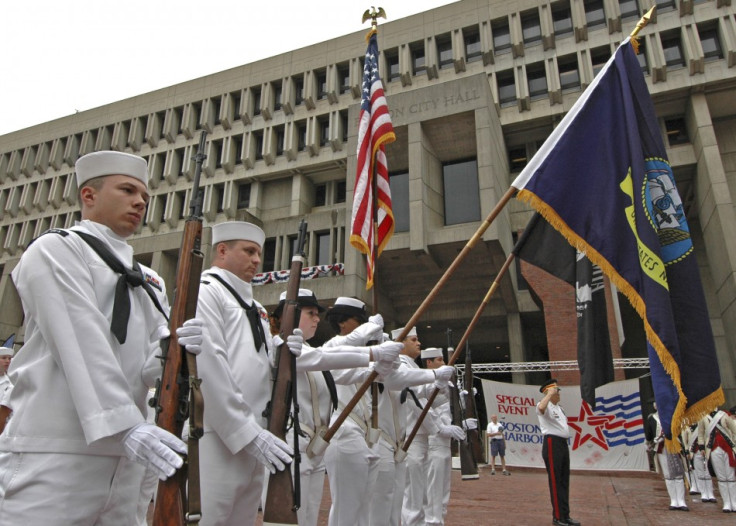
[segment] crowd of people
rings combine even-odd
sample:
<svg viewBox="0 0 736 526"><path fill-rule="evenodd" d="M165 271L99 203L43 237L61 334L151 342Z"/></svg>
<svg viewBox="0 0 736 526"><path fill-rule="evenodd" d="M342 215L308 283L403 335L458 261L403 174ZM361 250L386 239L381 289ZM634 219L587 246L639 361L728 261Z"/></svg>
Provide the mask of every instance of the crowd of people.
<svg viewBox="0 0 736 526"><path fill-rule="evenodd" d="M298 511L299 524L316 524L326 474L332 498L330 525L443 524L449 499L450 439L465 439L464 427L477 428L477 420L469 419L460 426L451 424L446 390L453 372L438 348L423 349L413 327L401 342L394 341L404 330L396 329L389 338L381 315L369 315L362 300L340 296L324 314L336 336L317 348L308 345L325 310L311 290L299 289L300 318L293 334L279 334L286 296L270 314L254 297L251 282L260 265L265 234L256 224L232 220L212 226L211 267L202 273L196 315L177 329L178 342L196 357L205 409L203 431L199 444L202 525L255 524L269 474L292 468L295 452L300 456L301 507ZM149 391L161 373L160 341L169 336L167 286L155 271L136 262L127 239L140 227L148 200L148 169L143 157L107 150L83 156L75 163L81 221L70 229L52 229L32 242L11 274L25 312L24 344L15 357L9 377L3 373L13 349L0 350L0 397L10 415L0 438L0 524L53 525L62 517L67 524L141 526L158 480L168 479L182 466L187 444L147 419ZM301 435L282 440L268 430L267 415L277 351L295 355ZM361 397L325 449L315 444L369 375L375 372L378 380L378 426L373 424L370 393ZM439 391L412 445L404 452L405 439L434 390Z"/></svg>

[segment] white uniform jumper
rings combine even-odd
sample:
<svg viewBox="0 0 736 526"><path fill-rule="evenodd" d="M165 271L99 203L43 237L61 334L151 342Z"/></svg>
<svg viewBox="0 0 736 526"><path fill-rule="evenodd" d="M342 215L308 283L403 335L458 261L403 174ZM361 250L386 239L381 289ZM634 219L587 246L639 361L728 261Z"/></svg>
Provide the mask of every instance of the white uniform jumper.
<svg viewBox="0 0 736 526"><path fill-rule="evenodd" d="M450 493L451 469L451 439L442 437L437 434L429 435L428 444L428 455L429 461L427 483L427 503L425 509L425 517L426 525L442 525L446 516ZM449 401L445 395L439 393L430 411L436 417L435 421L445 425L452 425L452 418Z"/></svg>
<svg viewBox="0 0 736 526"><path fill-rule="evenodd" d="M265 467L243 448L267 425L263 413L271 396L271 365L269 356L273 351L266 310L253 298L251 285L224 269L213 267L203 273L198 300L197 317L206 322L215 354L202 353L197 361L205 407L204 416L204 434L200 442L200 465L202 512L201 526L222 525L251 525L255 523L263 486ZM232 294L212 274L225 280L248 305L255 305L258 310L266 339L259 349L255 349L253 332L245 311Z"/></svg>
<svg viewBox="0 0 736 526"><path fill-rule="evenodd" d="M147 388L160 373L159 338L168 332L166 320L141 287L129 288L130 305L127 338L121 345L110 331L116 284L119 278L82 238L72 232L66 235L49 233L36 240L27 250L12 275L24 307L26 327L25 345L15 358L11 376L14 386L10 400L14 413L0 439L0 524L33 526L58 523L61 517L65 524L134 525L139 490L145 467L126 459L119 434L145 421ZM133 251L126 241L102 225L86 220L72 228L90 234L101 240L126 267L132 268ZM144 278L151 286L164 310L168 309L163 280L149 268L141 267Z"/></svg>

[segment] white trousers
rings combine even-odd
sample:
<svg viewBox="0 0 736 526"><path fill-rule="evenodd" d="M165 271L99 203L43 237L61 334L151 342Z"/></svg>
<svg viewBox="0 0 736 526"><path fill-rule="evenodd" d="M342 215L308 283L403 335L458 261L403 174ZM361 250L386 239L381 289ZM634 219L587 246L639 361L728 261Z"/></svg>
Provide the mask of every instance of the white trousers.
<svg viewBox="0 0 736 526"><path fill-rule="evenodd" d="M711 450L710 459L713 469L718 481L719 491L723 500L723 509L732 511L736 510L736 475L733 468L729 463L729 456L727 452L720 448Z"/></svg>
<svg viewBox="0 0 736 526"><path fill-rule="evenodd" d="M707 468L704 456L699 452L693 456L693 463L695 476L698 480L698 487L701 493L701 499L714 499L712 478Z"/></svg>
<svg viewBox="0 0 736 526"><path fill-rule="evenodd" d="M365 526L369 524L370 502L370 497L375 486L379 457L367 445L364 438L357 433L351 432L346 433L343 427L333 439L326 451L324 460L328 476L332 503L328 522L329 526Z"/></svg>
<svg viewBox="0 0 736 526"><path fill-rule="evenodd" d="M399 526L401 522L401 515L406 477L406 462L396 464L394 457L395 451L382 438L373 450L378 452L380 458L378 462L376 483L371 497L370 526Z"/></svg>
<svg viewBox="0 0 736 526"><path fill-rule="evenodd" d="M49 453L19 453L1 452L0 457L0 526L45 526L62 523L77 526L138 526L136 516L141 485L145 471L144 467L123 457Z"/></svg>
<svg viewBox="0 0 736 526"><path fill-rule="evenodd" d="M300 507L297 513L299 526L316 526L317 524L323 494L325 474L325 467L322 456L316 457L311 459L307 456L306 451L301 451L300 472Z"/></svg>
<svg viewBox="0 0 736 526"><path fill-rule="evenodd" d="M402 512L402 526L423 526L425 522L424 509L427 499L426 494L429 458L428 451L428 436L417 434L411 444L407 452L406 467L406 481Z"/></svg>
<svg viewBox="0 0 736 526"><path fill-rule="evenodd" d="M256 520L264 482L265 467L252 456L243 450L233 455L216 434L207 432L200 441L200 480L202 511L200 526L252 526Z"/></svg>
<svg viewBox="0 0 736 526"><path fill-rule="evenodd" d="M433 436L429 440L428 454L429 462L427 482L427 495L425 509L425 520L427 525L443 525L446 514L450 495L451 459L451 452L449 440Z"/></svg>

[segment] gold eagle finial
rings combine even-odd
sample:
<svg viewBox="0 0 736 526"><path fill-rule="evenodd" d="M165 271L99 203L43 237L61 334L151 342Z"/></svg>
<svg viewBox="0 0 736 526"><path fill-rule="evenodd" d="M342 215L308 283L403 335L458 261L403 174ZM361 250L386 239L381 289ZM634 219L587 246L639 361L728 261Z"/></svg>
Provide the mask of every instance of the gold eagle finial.
<svg viewBox="0 0 736 526"><path fill-rule="evenodd" d="M387 19L385 10L381 7L376 8L371 5L371 9L365 11L362 17L362 23L364 23L371 18L372 29L376 31L377 25L377 18L381 17L382 18Z"/></svg>

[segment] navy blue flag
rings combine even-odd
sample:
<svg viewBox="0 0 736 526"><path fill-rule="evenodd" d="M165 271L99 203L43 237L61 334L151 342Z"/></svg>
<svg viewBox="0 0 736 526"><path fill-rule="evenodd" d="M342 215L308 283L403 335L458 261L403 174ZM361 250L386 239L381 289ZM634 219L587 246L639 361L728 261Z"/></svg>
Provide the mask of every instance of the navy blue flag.
<svg viewBox="0 0 736 526"><path fill-rule="evenodd" d="M668 439L678 435L684 423L695 422L704 414L724 403L713 335L689 229L648 90L632 45L627 38L511 186L519 190L518 198L531 204L571 243L599 267L629 300L644 322L654 393L662 425Z"/></svg>

